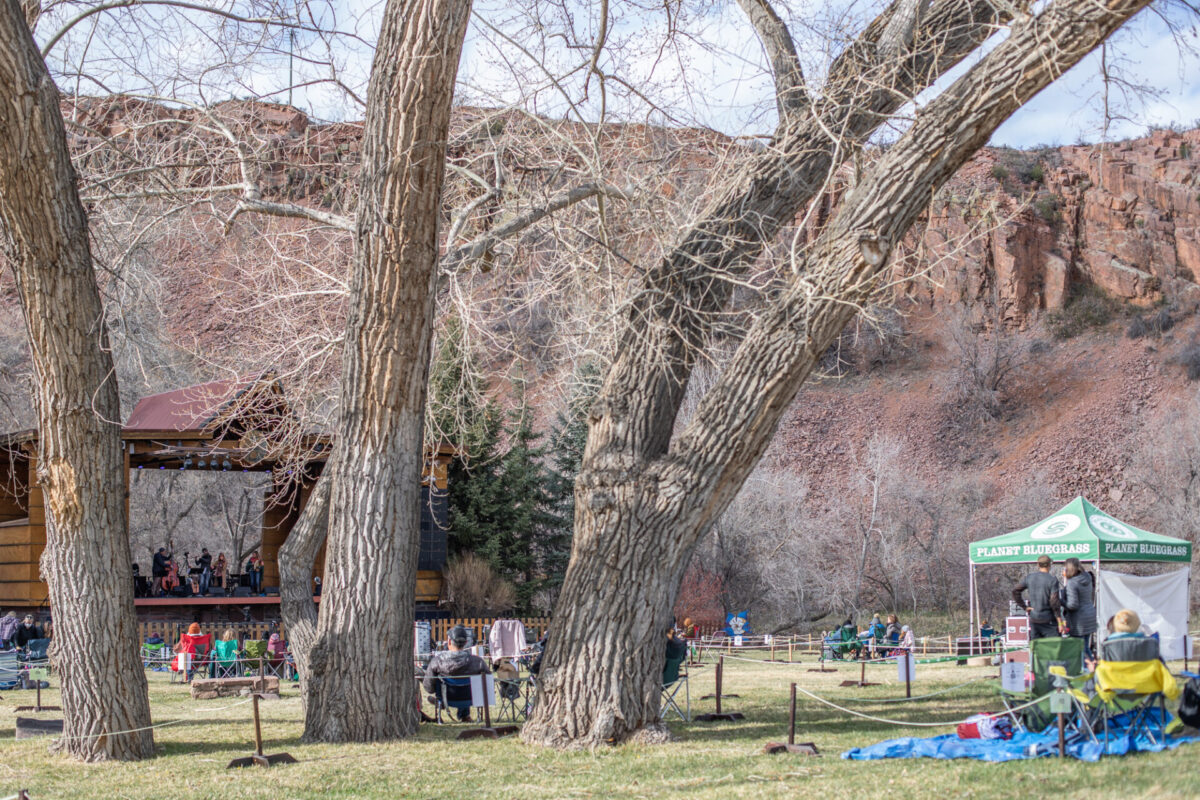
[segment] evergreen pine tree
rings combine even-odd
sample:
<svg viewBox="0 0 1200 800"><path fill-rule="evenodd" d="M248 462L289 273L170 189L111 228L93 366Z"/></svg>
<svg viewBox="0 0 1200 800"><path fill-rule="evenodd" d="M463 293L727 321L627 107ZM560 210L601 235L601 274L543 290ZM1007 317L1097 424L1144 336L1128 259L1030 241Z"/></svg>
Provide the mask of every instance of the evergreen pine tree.
<svg viewBox="0 0 1200 800"><path fill-rule="evenodd" d="M543 588L554 589L561 583L569 561L574 518L574 485L581 466L588 430L588 413L598 391L602 377L600 366L596 361L586 361L578 368L573 377L570 396L566 410L559 411L549 438L548 452L547 487L550 498L553 522L543 538L543 571L546 577Z"/></svg>
<svg viewBox="0 0 1200 800"><path fill-rule="evenodd" d="M450 315L439 338L437 351L431 366L427 437L430 441L453 446L457 452L448 469L448 550L452 557L461 553L481 551L499 513L498 507L503 501L496 481L503 427L503 416L497 406L484 395L485 382L475 353L467 341L462 320L456 315Z"/></svg>
<svg viewBox="0 0 1200 800"><path fill-rule="evenodd" d="M526 404L522 385L518 387L519 405L510 415L507 429L508 449L500 461L498 480L499 492L504 504L483 554L515 585L521 610L528 610L535 594L543 588L547 579L544 565L548 534L552 536L558 526L544 462L544 448L537 446L542 434L535 433L532 426L532 417Z"/></svg>

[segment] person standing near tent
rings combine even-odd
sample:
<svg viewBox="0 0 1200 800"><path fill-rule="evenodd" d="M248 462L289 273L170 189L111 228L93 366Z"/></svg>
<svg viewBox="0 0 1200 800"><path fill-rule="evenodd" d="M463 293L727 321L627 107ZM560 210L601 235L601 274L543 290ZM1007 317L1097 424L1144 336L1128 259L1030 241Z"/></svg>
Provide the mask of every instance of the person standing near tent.
<svg viewBox="0 0 1200 800"><path fill-rule="evenodd" d="M1060 607L1058 581L1049 573L1053 562L1049 556L1043 555L1038 558L1036 571L1028 574L1013 590L1012 599L1019 606L1025 608L1029 617L1031 640L1054 637L1059 634L1058 625L1058 611ZM1022 594L1028 590L1029 602L1024 601Z"/></svg>
<svg viewBox="0 0 1200 800"><path fill-rule="evenodd" d="M1073 557L1065 560L1062 584L1058 589L1060 604L1066 624L1066 631L1069 635L1083 640L1085 657L1090 658L1095 652L1091 639L1098 627L1096 610L1093 600L1094 583L1091 574L1084 570L1079 559Z"/></svg>

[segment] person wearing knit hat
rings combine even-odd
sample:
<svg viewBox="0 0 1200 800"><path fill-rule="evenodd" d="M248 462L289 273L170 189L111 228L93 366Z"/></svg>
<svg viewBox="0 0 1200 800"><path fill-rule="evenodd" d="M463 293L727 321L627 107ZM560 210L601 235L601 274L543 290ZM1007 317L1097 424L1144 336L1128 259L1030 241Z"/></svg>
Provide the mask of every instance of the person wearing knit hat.
<svg viewBox="0 0 1200 800"><path fill-rule="evenodd" d="M200 635L202 631L200 626L198 622L194 622L189 625L188 631L188 635Z"/></svg>

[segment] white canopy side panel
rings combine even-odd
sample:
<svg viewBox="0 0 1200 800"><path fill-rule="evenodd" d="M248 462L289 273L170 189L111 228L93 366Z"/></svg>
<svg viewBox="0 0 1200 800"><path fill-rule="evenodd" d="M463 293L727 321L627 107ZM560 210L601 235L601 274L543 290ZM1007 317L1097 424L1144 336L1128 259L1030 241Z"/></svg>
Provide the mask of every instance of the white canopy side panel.
<svg viewBox="0 0 1200 800"><path fill-rule="evenodd" d="M1105 627L1109 619L1119 611L1126 608L1135 611L1141 620L1145 631L1159 634L1162 656L1168 660L1183 658L1188 624L1188 583L1190 568L1185 568L1174 572L1150 576L1136 576L1105 570L1099 572L1097 599L1096 603L1101 640L1107 635Z"/></svg>

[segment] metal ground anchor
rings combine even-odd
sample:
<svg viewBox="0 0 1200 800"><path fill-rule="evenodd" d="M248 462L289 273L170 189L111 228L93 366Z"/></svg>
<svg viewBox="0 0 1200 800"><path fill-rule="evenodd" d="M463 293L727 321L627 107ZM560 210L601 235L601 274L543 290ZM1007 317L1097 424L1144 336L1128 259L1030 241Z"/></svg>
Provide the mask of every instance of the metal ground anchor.
<svg viewBox="0 0 1200 800"><path fill-rule="evenodd" d="M226 768L242 768L257 765L268 767L278 764L298 763L296 759L287 753L278 753L264 756L259 707L259 700L264 696L260 693L252 693L253 713L255 736L255 752L251 756L233 759Z"/></svg>
<svg viewBox="0 0 1200 800"><path fill-rule="evenodd" d="M815 743L810 742L797 744L795 740L796 706L796 684L792 683L790 687L790 706L788 739L786 743L778 742L768 742L764 747L764 754L774 754L787 753L820 756Z"/></svg>

